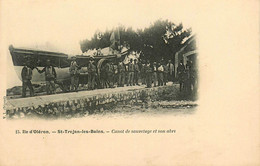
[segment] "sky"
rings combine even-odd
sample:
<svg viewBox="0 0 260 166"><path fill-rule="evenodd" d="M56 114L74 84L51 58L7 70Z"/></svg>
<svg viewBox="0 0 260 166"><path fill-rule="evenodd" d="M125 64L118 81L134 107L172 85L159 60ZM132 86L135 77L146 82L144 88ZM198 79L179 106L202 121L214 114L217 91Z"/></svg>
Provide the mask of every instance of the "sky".
<svg viewBox="0 0 260 166"><path fill-rule="evenodd" d="M140 28L145 28L158 19L167 19L177 24L182 22L185 28L192 27L193 33L197 34L197 41L200 53L200 65L206 64L203 66L210 68L204 71L211 70L208 63L219 60L223 63L228 63L237 58L231 56L237 51L237 47L242 48L251 46L245 40L254 41L254 33L259 30L255 23L259 19L255 16L259 9L256 7L257 1L237 0L221 0L217 1L211 0L180 0L155 0L151 1L145 0L79 0L75 1L71 0L21 0L17 1L3 0L0 3L0 31L1 63L5 70L0 70L6 81L0 83L8 88L21 84L14 70L8 47L11 43L14 47L26 47L63 52L71 55L81 53L79 42L87 38L90 39L97 29L101 31L115 27L121 24L127 27ZM217 65L215 71L221 70L222 65ZM234 46L232 43L234 39L237 39ZM214 54L218 54L215 56L210 56ZM244 61L247 62L247 56ZM207 76L202 78L209 78Z"/></svg>
<svg viewBox="0 0 260 166"><path fill-rule="evenodd" d="M21 46L30 47L45 45L50 45L62 52L73 54L80 53L79 41L88 38L89 40L97 29L103 31L107 28L110 29L120 24L127 26L132 26L134 29L147 27L156 20L160 18L170 20L178 23L182 21L185 26L189 26L191 18L181 17L183 14L185 17L185 10L179 10L167 8L169 10L161 10L170 5L176 6L180 4L155 1L151 2L145 1L120 1L116 0L100 1L67 1L62 1L11 1L6 1L9 5L4 7L10 8L5 12L6 22L8 27L7 31L8 37L8 43L12 44L17 47Z"/></svg>
<svg viewBox="0 0 260 166"><path fill-rule="evenodd" d="M147 27L152 23L158 19L167 19L177 24L182 22L184 26L188 28L192 26L194 20L195 12L191 17L187 17L187 11L191 12L196 8L196 4L188 6L183 0L183 3L171 1L131 1L107 0L95 1L90 0L84 1L80 0L76 1L68 0L42 1L32 1L28 0L14 1L6 1L2 1L1 13L2 33L4 36L2 40L5 51L8 69L7 72L12 76L7 79L7 86L12 87L15 85L20 85L21 83L12 67L12 63L10 54L8 51L8 46L12 44L15 47L23 47L62 52L70 55L77 54L81 54L80 46L79 42L85 39L89 39L92 37L96 30L104 31L107 29L111 29L121 24L127 27L133 27L134 29Z"/></svg>

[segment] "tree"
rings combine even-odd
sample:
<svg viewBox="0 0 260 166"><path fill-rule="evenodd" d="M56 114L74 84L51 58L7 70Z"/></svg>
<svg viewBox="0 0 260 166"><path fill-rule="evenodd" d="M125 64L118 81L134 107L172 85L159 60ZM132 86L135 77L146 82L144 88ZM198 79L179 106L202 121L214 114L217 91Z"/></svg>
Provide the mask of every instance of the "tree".
<svg viewBox="0 0 260 166"><path fill-rule="evenodd" d="M173 60L173 56L183 45L183 39L189 37L191 34L191 29L184 29L182 23L177 25L167 20L163 20L159 19L149 26L149 27L142 29L133 30L132 27L127 27L127 28L122 25L118 26L117 29L120 35L120 45L126 45L130 46L130 51L135 51L142 52L142 59L150 59L151 61L164 59L168 60L169 58ZM89 49L109 47L111 45L110 41L110 37L113 31L114 30L106 30L103 34L101 38L99 37L97 31L94 35L90 40L87 39L80 42L82 53Z"/></svg>

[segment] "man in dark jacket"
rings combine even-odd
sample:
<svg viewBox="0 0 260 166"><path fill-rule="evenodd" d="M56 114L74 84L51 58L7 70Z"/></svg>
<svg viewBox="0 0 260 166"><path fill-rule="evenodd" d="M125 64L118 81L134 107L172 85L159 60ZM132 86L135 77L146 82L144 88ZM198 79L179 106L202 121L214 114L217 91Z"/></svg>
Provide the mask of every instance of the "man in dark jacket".
<svg viewBox="0 0 260 166"><path fill-rule="evenodd" d="M88 88L89 90L93 90L95 86L95 81L97 74L97 70L95 65L94 64L94 58L91 58L88 66Z"/></svg>
<svg viewBox="0 0 260 166"><path fill-rule="evenodd" d="M55 83L57 75L56 74L55 68L50 64L50 61L49 58L46 62L46 67L45 67L41 70L40 70L37 68L36 68L39 73L41 73L45 72L46 89L47 94L51 94L56 93Z"/></svg>
<svg viewBox="0 0 260 166"><path fill-rule="evenodd" d="M124 64L122 63L124 62L119 62L118 67L118 73L119 71L118 75L119 73L118 78L118 83L120 87L123 87L124 85L125 79L125 75L126 69Z"/></svg>
<svg viewBox="0 0 260 166"><path fill-rule="evenodd" d="M133 61L131 58L130 61L128 65L128 85L133 86L134 74L134 66Z"/></svg>
<svg viewBox="0 0 260 166"><path fill-rule="evenodd" d="M151 66L149 61L147 61L147 63L145 67L146 79L147 88L151 88L152 82L152 74L153 70L152 72L152 66Z"/></svg>
<svg viewBox="0 0 260 166"><path fill-rule="evenodd" d="M76 56L72 57L72 62L71 62L69 70L71 79L71 89L69 90L73 91L77 91L79 83L79 76L80 74L79 67L76 61L76 57L74 57Z"/></svg>
<svg viewBox="0 0 260 166"><path fill-rule="evenodd" d="M29 66L30 62L28 60L22 70L21 74L22 80L22 97L26 97L26 90L28 86L30 90L30 95L31 97L34 96L34 92L31 81L32 77L32 70Z"/></svg>
<svg viewBox="0 0 260 166"><path fill-rule="evenodd" d="M184 87L185 73L185 67L182 62L180 62L177 68L178 79L180 84L180 91L182 91Z"/></svg>
<svg viewBox="0 0 260 166"><path fill-rule="evenodd" d="M109 88L113 88L113 66L111 62L107 62L109 63L106 63L105 68L106 76L107 80L106 81L108 84Z"/></svg>

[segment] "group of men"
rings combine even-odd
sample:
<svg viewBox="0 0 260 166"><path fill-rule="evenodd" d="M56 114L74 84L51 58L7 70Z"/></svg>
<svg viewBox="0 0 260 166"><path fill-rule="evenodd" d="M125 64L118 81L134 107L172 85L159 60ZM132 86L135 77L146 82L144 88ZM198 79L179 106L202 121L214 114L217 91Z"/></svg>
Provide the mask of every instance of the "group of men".
<svg viewBox="0 0 260 166"><path fill-rule="evenodd" d="M36 67L36 70L40 73L45 73L46 90L47 94L54 94L56 93L56 89L55 84L57 83L56 78L57 80L57 75L54 67L51 63L49 59L47 59L46 63L46 67L45 67L41 70ZM26 91L27 87L29 88L31 97L34 96L34 90L31 82L32 78L32 69L30 66L30 61L28 60L25 64L23 68L21 73L22 81L22 97L26 97ZM80 74L80 67L77 63L76 61L76 57L72 57L72 61L71 61L69 69L70 77L70 91L78 91ZM91 58L89 62L88 69L88 89L92 91L95 87L95 82L97 74L97 69L95 65L94 64L94 58Z"/></svg>
<svg viewBox="0 0 260 166"><path fill-rule="evenodd" d="M89 63L87 67L87 75L88 83L88 89L92 90L96 88L108 88L128 86L133 86L142 84L149 88L153 85L154 87L166 85L167 81L173 81L174 79L175 68L170 59L168 62L163 60L151 63L149 60L146 61L134 59L130 59L129 63L126 64L121 61L119 63L115 63L110 61L106 62L102 68L99 77L97 71L97 66L95 65L94 58L90 58ZM53 94L57 92L55 86L57 75L55 69L48 58L46 62L46 66L41 70L36 67L37 71L40 73L45 73L46 89L47 94ZM80 72L80 66L77 64L76 57L72 57L69 69L70 77L70 91L78 91L79 86ZM32 70L29 66L28 61L22 70L22 82L23 80L22 96L25 98L27 86L30 90L30 96L34 96L34 92L31 81L32 77ZM181 89L185 87L185 81L187 74L191 74L191 72L187 72L187 70L191 70L191 64L187 63L186 68L181 62L177 69L178 77L181 85Z"/></svg>
<svg viewBox="0 0 260 166"><path fill-rule="evenodd" d="M170 60L167 62L162 60L158 62L156 62L156 61L151 64L149 60L147 60L146 63L142 63L142 70L141 68L142 74L141 72L142 80L142 84L147 84L145 85L149 88L152 87L152 83L154 87L166 85L167 82L169 81L173 81L174 77L174 66Z"/></svg>
<svg viewBox="0 0 260 166"><path fill-rule="evenodd" d="M44 71L45 75L46 87L47 94L51 94L56 93L55 83L57 75L55 69L51 64L49 58L46 62L46 67L45 67L41 70L36 67L36 69L39 73L43 73ZM21 76L22 78L22 97L26 97L26 91L27 87L29 88L30 92L30 96L34 96L34 90L31 82L32 76L32 69L30 66L30 61L28 60L22 70Z"/></svg>
<svg viewBox="0 0 260 166"><path fill-rule="evenodd" d="M188 60L185 66L183 63L183 61L180 62L177 68L178 82L179 80L180 87L180 91L184 91L185 93L189 94L193 91L191 90L195 90L196 86L197 78L196 80L197 76L196 71L193 66L192 61Z"/></svg>
<svg viewBox="0 0 260 166"><path fill-rule="evenodd" d="M103 88L111 87L109 88L115 87L116 84L118 86L116 87L131 86L140 85L140 83L144 85L144 84L148 87L152 87L152 82L156 88L156 86L158 86L167 85L165 84L169 81L173 81L174 75L174 66L171 62L170 60L166 63L158 62L154 62L152 65L148 59L146 62L142 61L137 62L139 61L136 59L130 59L129 63L125 64L122 61L117 64L110 62L106 63L106 64L101 75L103 84Z"/></svg>

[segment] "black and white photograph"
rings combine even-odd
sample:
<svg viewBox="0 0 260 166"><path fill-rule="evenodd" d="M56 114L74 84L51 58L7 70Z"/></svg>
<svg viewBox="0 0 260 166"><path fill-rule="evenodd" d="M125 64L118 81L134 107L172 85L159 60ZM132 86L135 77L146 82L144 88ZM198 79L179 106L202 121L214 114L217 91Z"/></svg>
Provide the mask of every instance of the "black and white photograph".
<svg viewBox="0 0 260 166"><path fill-rule="evenodd" d="M192 113L196 104L198 81L196 37L191 28L184 28L182 23L176 24L170 21L160 19L155 21L148 27L134 30L132 27L125 27L121 25L105 32L97 31L93 35L91 39L85 39L79 42L81 54L71 55L65 53L41 50L38 45L34 48L26 48L10 45L9 49L14 69L22 85L7 89L6 104L6 118L10 119L15 118L23 118L35 116L49 118L66 118L83 116L95 113L118 112L118 111L131 113L140 110L135 113L149 111L156 113L160 112L162 113L177 112ZM51 49L51 44L48 44L45 49Z"/></svg>
<svg viewBox="0 0 260 166"><path fill-rule="evenodd" d="M260 111L259 23L259 1L253 0L152 0L0 0L0 135L0 166L256 166L260 165Z"/></svg>
<svg viewBox="0 0 260 166"><path fill-rule="evenodd" d="M151 21L145 26L139 26L134 23L127 26L119 22L112 24L112 28L108 28L105 23L94 26L95 32L89 32L88 28L82 28L82 36L75 38L75 42L60 51L57 45L62 43L62 41L43 40L41 42L30 40L27 45L23 43L22 44L10 43L8 48L9 52L8 62L9 66L16 75L9 75L17 84L7 89L5 99L5 108L6 112L4 118L8 119L29 118L47 118L49 119L83 117L96 114L101 115L130 116L134 114L154 115L159 114L193 114L195 111L198 89L198 54L196 42L196 32L193 32L191 27L181 22L173 22L173 20L159 18ZM36 27L34 33L42 33ZM101 31L102 26L107 28ZM62 52L66 50L69 52Z"/></svg>

